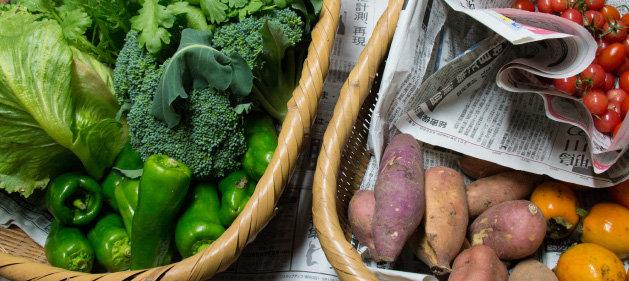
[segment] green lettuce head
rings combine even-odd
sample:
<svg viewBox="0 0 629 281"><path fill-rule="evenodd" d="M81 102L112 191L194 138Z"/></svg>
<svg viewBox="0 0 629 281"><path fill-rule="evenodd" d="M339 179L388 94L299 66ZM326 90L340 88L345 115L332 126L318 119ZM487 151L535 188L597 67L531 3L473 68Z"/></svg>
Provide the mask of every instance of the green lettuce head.
<svg viewBox="0 0 629 281"><path fill-rule="evenodd" d="M19 192L27 198L35 189L44 188L53 177L66 170L85 169L89 175L98 180L112 164L127 139L126 126L114 119L119 107L115 100L111 86L111 70L90 56L69 46L58 23L50 20L33 21L33 17L15 11L3 13L0 17L0 26L6 26L0 32L0 187L10 192Z"/></svg>

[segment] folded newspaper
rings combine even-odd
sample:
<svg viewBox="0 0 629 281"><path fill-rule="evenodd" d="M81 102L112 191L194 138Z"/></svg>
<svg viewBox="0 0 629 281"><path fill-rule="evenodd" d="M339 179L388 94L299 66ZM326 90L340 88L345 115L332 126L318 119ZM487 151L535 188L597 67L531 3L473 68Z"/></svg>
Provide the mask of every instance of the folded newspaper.
<svg viewBox="0 0 629 281"><path fill-rule="evenodd" d="M399 25L390 51L370 129L370 147L378 160L386 140L399 131L414 135L418 140L517 169L550 176L556 179L590 187L607 187L629 178L629 156L624 153L629 146L629 124L624 124L615 138L599 132L593 127L593 117L578 99L566 95L552 87L552 79L573 76L585 69L594 60L597 43L584 27L563 18L549 14L496 7L509 7L513 1L483 1L418 1L416 12L424 21L410 21ZM608 0L607 4L620 5L623 0ZM408 54L414 54L413 59L408 59Z"/></svg>

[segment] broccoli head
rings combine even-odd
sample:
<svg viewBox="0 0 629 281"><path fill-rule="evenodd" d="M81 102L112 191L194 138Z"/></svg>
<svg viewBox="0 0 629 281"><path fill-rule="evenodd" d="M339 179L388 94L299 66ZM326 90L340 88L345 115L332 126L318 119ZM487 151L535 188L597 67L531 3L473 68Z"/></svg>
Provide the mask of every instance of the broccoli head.
<svg viewBox="0 0 629 281"><path fill-rule="evenodd" d="M307 40L303 40L305 36L305 24L301 16L289 8L264 11L251 15L241 21L224 24L216 27L211 43L213 47L225 53L235 51L241 55L252 69L254 77L252 92L255 98L265 109L270 115L282 122L287 112L287 103L292 96L293 91L298 85L308 45Z"/></svg>
<svg viewBox="0 0 629 281"><path fill-rule="evenodd" d="M246 144L242 127L242 116L233 107L229 91L220 91L210 87L188 91L188 99L178 99L171 105L182 117L178 125L171 128L164 122L151 115L151 106L164 69L171 60L169 59L162 63L137 44L137 36L129 35L127 39L127 43L121 52L123 61L115 72L118 77L114 81L118 97L127 101L130 107L126 115L129 126L129 134L132 147L145 159L154 154L165 154L186 164L191 170L195 179L208 179L221 177L241 167L240 158L246 151Z"/></svg>

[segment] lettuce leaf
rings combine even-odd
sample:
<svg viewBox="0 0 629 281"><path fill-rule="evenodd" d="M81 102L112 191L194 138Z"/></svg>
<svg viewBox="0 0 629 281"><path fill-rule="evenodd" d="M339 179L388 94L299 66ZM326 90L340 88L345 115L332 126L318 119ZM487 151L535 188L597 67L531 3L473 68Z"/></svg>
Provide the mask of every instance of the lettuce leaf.
<svg viewBox="0 0 629 281"><path fill-rule="evenodd" d="M18 29L10 33L0 33L0 104L0 187L10 192L18 192L27 198L36 189L45 187L50 179L62 172L71 169L85 169L89 175L98 180L113 163L126 140L125 126L114 119L118 106L106 81L107 72L102 69L97 70L92 66L100 64L95 60L89 59L88 54L79 54L68 45L59 23L51 20L28 22L31 18L23 17L24 22L12 26Z"/></svg>

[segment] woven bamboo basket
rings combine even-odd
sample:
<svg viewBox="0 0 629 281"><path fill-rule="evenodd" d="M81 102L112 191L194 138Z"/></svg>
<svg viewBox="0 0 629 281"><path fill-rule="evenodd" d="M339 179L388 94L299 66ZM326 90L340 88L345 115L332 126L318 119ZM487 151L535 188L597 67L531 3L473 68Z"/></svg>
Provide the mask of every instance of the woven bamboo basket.
<svg viewBox="0 0 629 281"><path fill-rule="evenodd" d="M130 281L135 280L208 280L217 273L225 271L239 256L247 244L255 239L256 235L264 228L274 215L278 201L295 167L304 139L309 133L310 127L315 117L329 65L329 61L339 20L340 0L323 0L319 21L311 33L312 39L304 65L298 87L294 90L292 99L288 103L289 111L282 125L278 140L278 146L264 175L259 181L255 192L240 215L221 237L200 253L176 263L150 269L100 274L91 274L69 271L51 266L47 263L42 247L35 243L23 232L17 228L0 228L0 275L13 281L28 280L120 280Z"/></svg>
<svg viewBox="0 0 629 281"><path fill-rule="evenodd" d="M355 191L359 190L364 175L371 156L366 150L367 135L372 111L375 106L377 92L385 59L394 33L404 0L389 0L388 6L378 21L375 29L366 46L361 53L357 64L350 73L341 90L340 96L335 106L333 116L324 134L323 147L318 159L313 185L313 221L325 255L341 280L378 280L375 274L365 266L360 255L350 243L352 234L347 217L347 206Z"/></svg>

